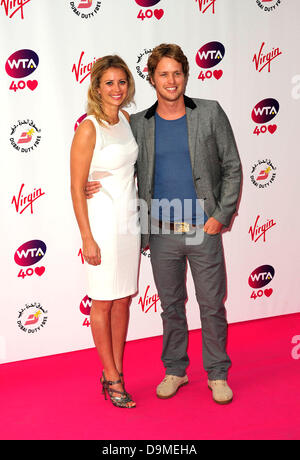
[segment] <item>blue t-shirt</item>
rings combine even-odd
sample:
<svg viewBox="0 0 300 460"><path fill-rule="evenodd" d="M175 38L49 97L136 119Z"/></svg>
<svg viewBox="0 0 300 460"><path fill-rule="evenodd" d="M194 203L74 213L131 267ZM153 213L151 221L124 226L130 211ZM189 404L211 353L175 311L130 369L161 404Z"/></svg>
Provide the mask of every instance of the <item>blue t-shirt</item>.
<svg viewBox="0 0 300 460"><path fill-rule="evenodd" d="M157 219L165 221L176 222L185 222L199 225L204 223L208 219L202 208L196 194L193 180L188 141L188 137L186 115L178 119L172 120L168 120L161 118L156 112L155 117L155 161L154 184L154 192L152 202L152 216Z"/></svg>

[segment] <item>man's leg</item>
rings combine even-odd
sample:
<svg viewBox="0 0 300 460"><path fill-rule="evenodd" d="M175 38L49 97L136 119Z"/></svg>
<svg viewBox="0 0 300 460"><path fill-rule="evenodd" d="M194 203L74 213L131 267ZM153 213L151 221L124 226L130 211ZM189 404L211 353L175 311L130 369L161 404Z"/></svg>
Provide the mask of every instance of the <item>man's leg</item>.
<svg viewBox="0 0 300 460"><path fill-rule="evenodd" d="M202 343L203 365L208 374L208 380L226 380L228 369L232 364L226 352L227 332L227 324L226 313L223 301L226 291L226 280L224 260L222 242L220 234L212 235L205 234L202 244L197 246L187 245L187 254L195 286L196 295L200 308L200 312L202 331Z"/></svg>
<svg viewBox="0 0 300 460"><path fill-rule="evenodd" d="M152 269L155 282L161 302L163 312L161 316L163 321L163 346L162 359L167 375L171 375L181 377L185 376L186 371L189 361L187 353L188 331L185 308L186 295L186 258L182 250L184 249L184 236L171 234L163 235L151 235L150 240L150 248Z"/></svg>

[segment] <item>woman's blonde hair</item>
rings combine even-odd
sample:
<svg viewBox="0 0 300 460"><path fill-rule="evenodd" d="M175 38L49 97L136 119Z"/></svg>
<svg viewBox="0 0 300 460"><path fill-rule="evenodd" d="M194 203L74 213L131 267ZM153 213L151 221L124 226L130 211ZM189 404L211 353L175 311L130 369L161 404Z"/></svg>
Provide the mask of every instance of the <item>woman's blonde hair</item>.
<svg viewBox="0 0 300 460"><path fill-rule="evenodd" d="M103 111L101 96L98 92L98 87L99 89L101 79L105 71L112 67L120 69L124 71L126 75L128 83L128 92L127 96L121 104L120 108L127 106L132 102L135 92L135 85L133 77L128 67L121 57L115 55L109 55L101 58L94 63L91 70L91 79L87 99L87 115L94 115L99 124L103 125L103 121L109 122L109 116Z"/></svg>

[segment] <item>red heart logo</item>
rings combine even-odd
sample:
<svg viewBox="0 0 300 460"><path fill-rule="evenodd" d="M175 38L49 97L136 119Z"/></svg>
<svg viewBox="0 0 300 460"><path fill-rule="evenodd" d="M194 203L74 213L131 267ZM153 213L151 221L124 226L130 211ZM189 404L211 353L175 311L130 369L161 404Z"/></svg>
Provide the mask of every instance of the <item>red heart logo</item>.
<svg viewBox="0 0 300 460"><path fill-rule="evenodd" d="M214 77L218 80L220 79L223 74L223 71L221 70L215 70L213 73Z"/></svg>
<svg viewBox="0 0 300 460"><path fill-rule="evenodd" d="M266 289L265 288L264 293L267 297L271 297L269 296L273 293L273 289L271 287L270 289Z"/></svg>
<svg viewBox="0 0 300 460"><path fill-rule="evenodd" d="M43 266L41 267L36 267L35 269L35 273L39 276L41 276L45 271L45 267Z"/></svg>
<svg viewBox="0 0 300 460"><path fill-rule="evenodd" d="M35 80L28 80L27 82L27 86L30 90L34 91L32 90L35 90L38 84L39 83Z"/></svg>
<svg viewBox="0 0 300 460"><path fill-rule="evenodd" d="M161 18L164 14L164 10L162 9L155 9L154 11L154 15L159 21Z"/></svg>
<svg viewBox="0 0 300 460"><path fill-rule="evenodd" d="M268 131L272 134L276 131L277 127L277 125L275 124L273 125L269 125L268 127Z"/></svg>

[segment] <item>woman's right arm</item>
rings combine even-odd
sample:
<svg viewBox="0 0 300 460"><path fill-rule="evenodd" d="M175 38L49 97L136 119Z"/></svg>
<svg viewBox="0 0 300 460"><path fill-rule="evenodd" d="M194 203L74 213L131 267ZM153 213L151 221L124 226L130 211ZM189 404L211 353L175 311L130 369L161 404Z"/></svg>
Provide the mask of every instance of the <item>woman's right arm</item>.
<svg viewBox="0 0 300 460"><path fill-rule="evenodd" d="M86 198L84 190L88 177L90 165L96 141L96 131L93 123L89 120L84 120L77 129L72 142L70 159L71 165L71 192L74 210L75 214L82 238L84 259L91 265L99 265L101 262L101 257L100 250L97 244L94 240L91 230L88 215L88 211Z"/></svg>

